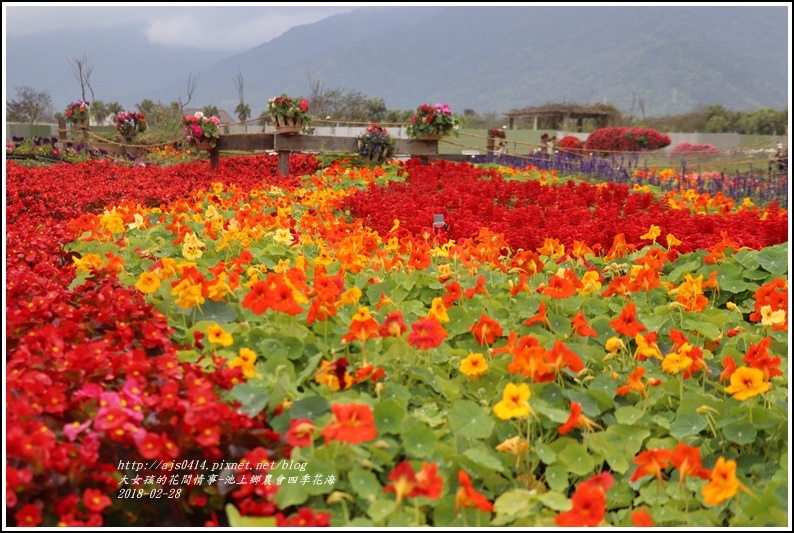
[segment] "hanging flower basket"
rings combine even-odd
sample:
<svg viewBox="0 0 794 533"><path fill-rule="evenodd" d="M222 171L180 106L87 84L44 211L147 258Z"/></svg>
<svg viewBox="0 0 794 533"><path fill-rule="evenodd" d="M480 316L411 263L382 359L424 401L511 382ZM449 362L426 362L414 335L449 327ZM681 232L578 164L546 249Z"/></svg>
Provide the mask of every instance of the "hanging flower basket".
<svg viewBox="0 0 794 533"><path fill-rule="evenodd" d="M268 110L275 124L277 134L299 134L302 128L310 125L312 120L311 114L308 112L309 106L308 100L289 97L284 93L281 96L273 98L268 101Z"/></svg>
<svg viewBox="0 0 794 533"><path fill-rule="evenodd" d="M203 138L194 138L194 146L199 150L205 150L209 151L213 149L212 145L209 138L201 137Z"/></svg>
<svg viewBox="0 0 794 533"><path fill-rule="evenodd" d="M276 119L275 126L277 134L299 134L303 126L302 120L292 117L282 117L280 120L277 116Z"/></svg>

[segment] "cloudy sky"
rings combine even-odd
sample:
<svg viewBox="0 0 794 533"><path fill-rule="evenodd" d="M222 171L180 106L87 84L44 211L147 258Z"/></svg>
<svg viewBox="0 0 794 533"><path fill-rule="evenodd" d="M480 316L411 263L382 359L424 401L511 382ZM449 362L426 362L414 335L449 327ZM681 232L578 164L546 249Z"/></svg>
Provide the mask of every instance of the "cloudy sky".
<svg viewBox="0 0 794 533"><path fill-rule="evenodd" d="M245 3L235 2L191 4L162 3L145 5L140 4L76 3L63 4L3 2L3 37L36 34L63 27L66 20L71 28L82 29L119 27L119 32L131 24L143 27L146 35L152 43L206 49L215 49L233 52L243 51L279 36L293 26L312 23L335 14L351 11L366 4L290 3Z"/></svg>

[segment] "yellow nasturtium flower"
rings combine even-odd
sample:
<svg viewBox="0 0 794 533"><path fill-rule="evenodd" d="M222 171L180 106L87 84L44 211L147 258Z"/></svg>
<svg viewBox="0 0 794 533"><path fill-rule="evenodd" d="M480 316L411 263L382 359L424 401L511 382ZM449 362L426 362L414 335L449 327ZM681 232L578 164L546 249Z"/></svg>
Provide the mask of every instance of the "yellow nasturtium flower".
<svg viewBox="0 0 794 533"><path fill-rule="evenodd" d="M528 402L531 395L529 387L525 382L517 386L512 383L508 383L503 392L503 398L494 406L493 411L500 419L505 420L512 418L518 418L527 416L531 414L531 409Z"/></svg>

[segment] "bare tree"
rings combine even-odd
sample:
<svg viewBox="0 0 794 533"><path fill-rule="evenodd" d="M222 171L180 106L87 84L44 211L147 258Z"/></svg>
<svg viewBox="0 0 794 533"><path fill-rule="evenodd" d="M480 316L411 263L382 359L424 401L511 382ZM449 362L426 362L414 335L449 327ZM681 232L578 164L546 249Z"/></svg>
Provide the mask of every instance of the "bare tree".
<svg viewBox="0 0 794 533"><path fill-rule="evenodd" d="M240 102L235 109L235 114L236 112L240 122L245 122L251 113L250 107L244 103L244 82L242 73L238 73L233 80L237 89L239 100ZM245 128L247 130L247 124Z"/></svg>
<svg viewBox="0 0 794 533"><path fill-rule="evenodd" d="M84 55L80 58L74 58L69 62L75 76L80 84L82 99L87 102L86 93L87 88L91 94L91 101L94 101L94 92L92 88L90 79L93 71L94 65L90 63L86 55Z"/></svg>
<svg viewBox="0 0 794 533"><path fill-rule="evenodd" d="M10 122L20 122L32 124L44 120L52 120L53 106L51 98L47 90L39 92L28 86L21 87L16 87L18 98L7 102L7 120Z"/></svg>
<svg viewBox="0 0 794 533"><path fill-rule="evenodd" d="M192 73L188 76L187 87L187 100L183 103L180 96L179 100L180 111L183 111L188 104L191 100L195 90L199 76L197 75L193 77Z"/></svg>

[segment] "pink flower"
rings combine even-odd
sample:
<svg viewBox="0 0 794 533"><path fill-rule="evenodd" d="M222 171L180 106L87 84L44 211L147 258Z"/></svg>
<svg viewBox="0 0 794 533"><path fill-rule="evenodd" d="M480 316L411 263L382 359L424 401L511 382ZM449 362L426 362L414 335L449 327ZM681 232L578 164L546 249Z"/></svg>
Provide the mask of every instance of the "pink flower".
<svg viewBox="0 0 794 533"><path fill-rule="evenodd" d="M307 111L309 106L308 100L304 99L303 98L300 102L300 107L301 111Z"/></svg>

